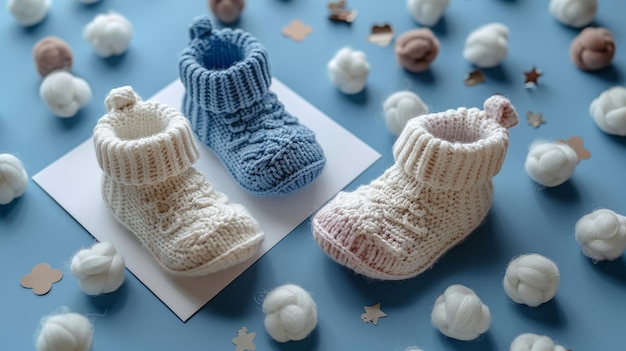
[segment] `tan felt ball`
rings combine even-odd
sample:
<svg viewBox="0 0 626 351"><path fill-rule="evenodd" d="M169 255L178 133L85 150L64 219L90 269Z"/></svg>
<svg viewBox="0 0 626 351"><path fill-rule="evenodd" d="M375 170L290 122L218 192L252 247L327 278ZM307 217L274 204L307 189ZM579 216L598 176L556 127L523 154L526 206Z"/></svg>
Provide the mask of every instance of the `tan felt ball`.
<svg viewBox="0 0 626 351"><path fill-rule="evenodd" d="M579 35L573 39L570 48L570 58L579 69L591 71L601 69L611 64L615 53L615 42L611 32L604 28L598 27L588 27L581 31Z"/></svg>
<svg viewBox="0 0 626 351"><path fill-rule="evenodd" d="M38 41L33 48L33 55L37 70L41 76L45 76L55 70L60 69L71 68L73 61L73 57L72 52L68 44L60 38L52 36L47 36Z"/></svg>
<svg viewBox="0 0 626 351"><path fill-rule="evenodd" d="M246 0L209 0L209 6L211 10L220 22L225 23L232 23L238 20L245 6Z"/></svg>
<svg viewBox="0 0 626 351"><path fill-rule="evenodd" d="M427 70L438 54L440 44L433 32L427 28L421 28L408 31L399 36L396 41L394 50L399 64L409 71L414 72L422 72Z"/></svg>

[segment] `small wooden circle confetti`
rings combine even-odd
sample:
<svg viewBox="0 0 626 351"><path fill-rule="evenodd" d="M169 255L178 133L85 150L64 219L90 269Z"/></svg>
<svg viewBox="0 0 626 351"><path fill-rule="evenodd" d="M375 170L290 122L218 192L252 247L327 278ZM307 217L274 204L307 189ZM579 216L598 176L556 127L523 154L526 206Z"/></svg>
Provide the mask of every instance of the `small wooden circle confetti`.
<svg viewBox="0 0 626 351"><path fill-rule="evenodd" d="M313 32L312 28L299 20L294 20L286 26L282 28L282 33L286 36L298 42L302 41L309 35Z"/></svg>
<svg viewBox="0 0 626 351"><path fill-rule="evenodd" d="M560 139L556 141L561 143L566 144L572 148L575 152L579 160L586 160L590 158L592 153L584 147L584 143L582 138L578 136L573 136L566 140Z"/></svg>
<svg viewBox="0 0 626 351"><path fill-rule="evenodd" d="M51 290L52 284L61 280L63 276L61 269L52 269L48 263L41 263L34 266L31 272L22 277L20 281L21 286L32 289L34 294L39 295L45 295Z"/></svg>
<svg viewBox="0 0 626 351"><path fill-rule="evenodd" d="M380 303L370 306L364 306L364 308L366 312L361 314L361 319L366 323L371 323L375 325L377 325L379 317L380 318L382 318L387 316L380 308Z"/></svg>
<svg viewBox="0 0 626 351"><path fill-rule="evenodd" d="M394 31L392 27L389 23L386 23L382 25L373 25L371 29L371 33L368 37L368 41L382 47L385 47L389 45L393 39L394 35Z"/></svg>
<svg viewBox="0 0 626 351"><path fill-rule="evenodd" d="M239 329L236 337L232 339L233 344L236 346L235 351L252 351L256 349L256 346L253 341L257 333L251 332L253 333L248 333L247 327L243 327Z"/></svg>

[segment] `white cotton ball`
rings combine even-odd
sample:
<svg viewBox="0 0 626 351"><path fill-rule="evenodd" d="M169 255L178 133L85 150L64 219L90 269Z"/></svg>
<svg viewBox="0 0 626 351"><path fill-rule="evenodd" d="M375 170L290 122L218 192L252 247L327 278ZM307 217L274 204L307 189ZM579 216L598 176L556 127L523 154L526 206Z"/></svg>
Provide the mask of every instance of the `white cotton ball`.
<svg viewBox="0 0 626 351"><path fill-rule="evenodd" d="M554 262L547 258L538 254L527 254L518 257L512 260L507 267L503 282L504 289L509 297L517 303L535 307L540 305L552 299L555 295L559 285L560 277L560 273L558 268Z"/></svg>
<svg viewBox="0 0 626 351"><path fill-rule="evenodd" d="M560 22L571 27L580 28L592 23L597 13L598 5L598 0L551 0L549 7L549 12Z"/></svg>
<svg viewBox="0 0 626 351"><path fill-rule="evenodd" d="M473 340L489 329L491 320L489 309L472 290L462 285L452 285L447 288L443 294L436 299L432 312L431 317L432 324L436 327L445 335L451 338L466 341Z"/></svg>
<svg viewBox="0 0 626 351"><path fill-rule="evenodd" d="M7 4L7 9L22 26L31 26L37 24L43 20L47 14L52 0L9 0Z"/></svg>
<svg viewBox="0 0 626 351"><path fill-rule="evenodd" d="M552 187L560 185L569 179L573 173L579 161L578 157L574 149L565 143L542 141L536 141L531 144L525 163L525 169L529 176L536 182L547 187Z"/></svg>
<svg viewBox="0 0 626 351"><path fill-rule="evenodd" d="M626 87L621 86L617 86L606 90L590 103L590 113L599 128L609 134L620 136L626 136Z"/></svg>
<svg viewBox="0 0 626 351"><path fill-rule="evenodd" d="M424 26L433 26L440 20L449 3L449 0L407 0L407 9L415 21Z"/></svg>
<svg viewBox="0 0 626 351"><path fill-rule="evenodd" d="M364 89L367 82L367 78L369 74L370 67L364 52L352 50L351 48L346 47L339 50L333 58L328 63L328 72L332 83L338 87L340 91L346 94L354 94L358 93Z"/></svg>
<svg viewBox="0 0 626 351"><path fill-rule="evenodd" d="M317 308L316 304L307 291L296 285L291 284L287 284L276 288L269 293L265 298L263 302L262 309L265 314L265 327L269 335L275 340L279 342L295 341L304 339L314 330L317 324Z"/></svg>
<svg viewBox="0 0 626 351"><path fill-rule="evenodd" d="M575 237L577 241L582 247L583 253L588 257L597 261L610 260L614 260L622 255L626 249L626 217L607 209L599 209L582 217L577 223L575 227Z"/></svg>
<svg viewBox="0 0 626 351"><path fill-rule="evenodd" d="M86 351L91 349L93 334L92 326L89 320L81 314L73 313L61 313L45 318L36 341L36 346L38 351Z"/></svg>
<svg viewBox="0 0 626 351"><path fill-rule="evenodd" d="M85 26L83 34L84 38L90 43L101 57L108 57L124 53L127 49L130 43L132 37L133 31L131 23L122 15L115 13L99 14L90 22Z"/></svg>
<svg viewBox="0 0 626 351"><path fill-rule="evenodd" d="M6 154L0 154L0 205L6 205L24 193L26 189L28 180L28 176L21 161L13 155L5 153Z"/></svg>
<svg viewBox="0 0 626 351"><path fill-rule="evenodd" d="M552 339L548 337L530 333L526 333L518 336L514 339L510 347L510 351L568 351L564 347L559 345L555 345Z"/></svg>
<svg viewBox="0 0 626 351"><path fill-rule="evenodd" d="M463 53L463 58L479 67L486 68L494 67L500 64L506 58L508 51L508 42L509 30L504 24L498 23L492 23L482 26L470 33L465 42L465 47Z"/></svg>
<svg viewBox="0 0 626 351"><path fill-rule="evenodd" d="M383 104L383 110L387 127L391 133L397 136L401 133L407 122L412 118L425 114L429 112L428 108L418 95L410 91L399 91L388 97Z"/></svg>
<svg viewBox="0 0 626 351"><path fill-rule="evenodd" d="M77 113L79 109L87 104L90 100L92 95L90 87L86 81L80 78L74 76L70 73L66 71L54 71L46 76L43 80L40 87L40 95L52 113L62 118L73 117Z"/></svg>
<svg viewBox="0 0 626 351"><path fill-rule="evenodd" d="M109 242L102 242L94 245L90 248L79 251L73 257L71 263L71 273L78 279L80 289L88 295L98 295L116 291L123 283L125 278L125 264L124 259L116 250L113 244Z"/></svg>

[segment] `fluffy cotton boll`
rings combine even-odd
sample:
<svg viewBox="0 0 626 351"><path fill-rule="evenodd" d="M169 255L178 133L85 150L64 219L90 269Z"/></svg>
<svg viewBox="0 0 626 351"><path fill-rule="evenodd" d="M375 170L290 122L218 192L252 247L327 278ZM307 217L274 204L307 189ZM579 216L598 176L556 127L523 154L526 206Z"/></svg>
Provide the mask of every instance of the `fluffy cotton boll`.
<svg viewBox="0 0 626 351"><path fill-rule="evenodd" d="M622 255L626 249L626 217L607 209L599 209L582 217L577 223L575 227L575 237L577 242L581 245L584 255L596 261L610 260L614 260Z"/></svg>
<svg viewBox="0 0 626 351"><path fill-rule="evenodd" d="M22 195L26 189L28 180L28 176L20 160L13 155L5 153L6 154L0 154L0 205L5 205L11 202L16 198Z"/></svg>
<svg viewBox="0 0 626 351"><path fill-rule="evenodd" d="M597 28L589 27L582 30L571 42L569 54L571 59L578 68L589 71L599 70L610 65L613 59L615 52L615 42L612 34L607 28Z"/></svg>
<svg viewBox="0 0 626 351"><path fill-rule="evenodd" d="M503 283L504 288L508 296L517 303L535 307L540 305L552 299L555 295L559 285L560 277L559 269L554 262L547 258L538 254L526 254L518 257L512 260L507 267Z"/></svg>
<svg viewBox="0 0 626 351"><path fill-rule="evenodd" d="M115 13L97 15L92 21L88 23L84 29L83 36L94 48L100 57L108 57L124 53L127 49L130 43L132 37L133 31L131 23L122 15Z"/></svg>
<svg viewBox="0 0 626 351"><path fill-rule="evenodd" d="M52 36L47 36L38 41L33 48L33 56L38 73L43 77L56 70L63 69L67 69L71 68L73 61L73 54L68 44L60 38Z"/></svg>
<svg viewBox="0 0 626 351"><path fill-rule="evenodd" d="M466 40L463 56L466 60L482 68L488 68L497 66L504 60L508 52L508 42L509 30L504 24L498 23L491 23L478 28L470 33Z"/></svg>
<svg viewBox="0 0 626 351"><path fill-rule="evenodd" d="M87 104L91 98L91 90L87 82L81 78L75 77L70 73L66 71L56 71L47 75L42 82L40 88L40 95L52 113L60 117L66 118L75 116L79 109Z"/></svg>
<svg viewBox="0 0 626 351"><path fill-rule="evenodd" d="M606 133L619 136L626 136L626 87L621 86L617 86L604 91L595 99L590 103L590 113L598 127Z"/></svg>
<svg viewBox="0 0 626 351"><path fill-rule="evenodd" d="M578 28L584 27L592 22L596 16L598 5L598 0L551 0L549 6L549 11L553 17L563 24L573 27Z"/></svg>
<svg viewBox="0 0 626 351"><path fill-rule="evenodd" d="M116 291L123 283L125 278L125 264L124 259L116 250L113 244L109 242L102 242L94 245L90 248L79 251L73 257L71 263L71 273L78 279L80 289L88 295L98 295Z"/></svg>
<svg viewBox="0 0 626 351"><path fill-rule="evenodd" d="M525 163L525 169L528 175L536 182L547 187L554 187L560 185L569 179L573 173L579 161L578 157L574 149L565 143L542 141L536 141L531 144Z"/></svg>
<svg viewBox="0 0 626 351"><path fill-rule="evenodd" d="M355 94L361 92L365 87L369 73L370 67L364 52L352 50L351 48L346 47L339 50L329 62L327 67L331 82L338 87L340 91L346 94Z"/></svg>
<svg viewBox="0 0 626 351"><path fill-rule="evenodd" d="M449 0L407 0L407 9L415 21L424 26L433 26L440 20L449 3Z"/></svg>
<svg viewBox="0 0 626 351"><path fill-rule="evenodd" d="M52 0L9 0L7 4L7 9L22 26L31 26L37 24L42 21L47 14Z"/></svg>
<svg viewBox="0 0 626 351"><path fill-rule="evenodd" d="M491 320L489 309L470 288L460 285L452 285L447 288L443 294L436 299L432 312L431 317L432 324L448 337L464 341L473 340L489 329Z"/></svg>
<svg viewBox="0 0 626 351"><path fill-rule="evenodd" d="M81 314L73 313L62 313L50 316L44 319L41 329L36 340L36 346L38 351L87 351L91 349L93 334L92 326L89 320Z"/></svg>
<svg viewBox="0 0 626 351"><path fill-rule="evenodd" d="M418 95L410 91L399 91L388 97L383 104L383 110L387 127L391 133L397 136L401 133L407 122L412 118L429 113L428 107L424 103Z"/></svg>
<svg viewBox="0 0 626 351"><path fill-rule="evenodd" d="M510 351L569 351L560 345L556 345L552 339L548 337L530 333L526 333L518 336L514 339L510 347Z"/></svg>
<svg viewBox="0 0 626 351"><path fill-rule="evenodd" d="M317 306L307 291L296 285L291 284L287 284L276 288L269 293L265 298L263 302L262 309L265 314L265 327L269 335L275 340L279 342L295 341L304 339L314 330L317 324Z"/></svg>

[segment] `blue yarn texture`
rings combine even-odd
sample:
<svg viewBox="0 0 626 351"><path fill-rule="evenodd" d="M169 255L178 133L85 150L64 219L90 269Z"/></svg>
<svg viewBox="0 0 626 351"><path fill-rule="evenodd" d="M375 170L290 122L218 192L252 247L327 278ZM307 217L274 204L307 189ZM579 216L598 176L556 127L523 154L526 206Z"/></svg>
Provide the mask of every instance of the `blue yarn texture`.
<svg viewBox="0 0 626 351"><path fill-rule="evenodd" d="M179 62L180 77L186 89L183 101L183 114L188 118L197 137L214 151L236 181L247 191L257 196L268 196L288 194L309 184L322 172L326 162L323 150L316 140L314 132L299 123L298 119L287 112L274 93L270 91L271 77L267 50L257 39L240 29L214 28L209 16L201 16L194 19L190 27L190 43L181 54Z"/></svg>

